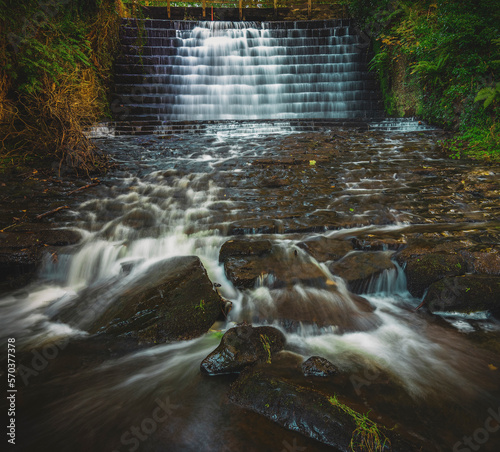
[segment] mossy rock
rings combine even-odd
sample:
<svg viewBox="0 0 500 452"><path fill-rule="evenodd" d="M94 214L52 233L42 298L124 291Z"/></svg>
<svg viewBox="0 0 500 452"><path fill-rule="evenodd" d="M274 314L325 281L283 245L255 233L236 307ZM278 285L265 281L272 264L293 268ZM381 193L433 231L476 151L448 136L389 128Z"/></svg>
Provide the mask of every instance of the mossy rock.
<svg viewBox="0 0 500 452"><path fill-rule="evenodd" d="M217 319L223 308L223 301L214 288L199 258L195 256L185 256L168 259L155 265L114 301L112 305L96 318L88 328L89 333L103 332L114 335L136 338L140 343L160 343L197 337L207 332Z"/></svg>
<svg viewBox="0 0 500 452"><path fill-rule="evenodd" d="M444 278L432 284L424 300L425 303L431 312L449 312L472 313L480 311L488 311L498 318L500 318L500 276L480 275L468 275Z"/></svg>
<svg viewBox="0 0 500 452"><path fill-rule="evenodd" d="M410 257L403 263L407 280L408 290L414 296L420 298L433 283L443 278L462 275L466 273L466 261L461 255L453 253L432 253Z"/></svg>
<svg viewBox="0 0 500 452"><path fill-rule="evenodd" d="M247 367L259 363L271 363L274 355L283 350L286 340L284 335L278 329L266 326L258 327L254 327L247 325L232 328L225 333L218 347L203 360L200 367L202 372L209 375L218 375L223 374L238 373Z"/></svg>

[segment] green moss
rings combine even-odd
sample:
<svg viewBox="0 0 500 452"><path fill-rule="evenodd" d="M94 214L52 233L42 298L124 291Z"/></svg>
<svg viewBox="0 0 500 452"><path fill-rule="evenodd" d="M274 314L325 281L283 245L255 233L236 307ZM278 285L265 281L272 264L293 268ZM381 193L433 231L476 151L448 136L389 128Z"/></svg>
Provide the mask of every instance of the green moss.
<svg viewBox="0 0 500 452"><path fill-rule="evenodd" d="M361 0L346 0L352 13L372 38L375 57L370 66L378 72L386 112L391 116L410 116L417 115L434 124L457 132L456 137L442 143L444 151L454 158L464 158L500 160L500 129L498 122L500 111L500 40L498 36L498 4L493 0L470 0L445 2L372 0L368 2Z"/></svg>
<svg viewBox="0 0 500 452"><path fill-rule="evenodd" d="M367 414L362 414L339 402L335 394L328 399L333 406L350 416L353 420L356 426L351 439L350 445L351 451L381 452L391 445L390 441L377 424L368 418Z"/></svg>

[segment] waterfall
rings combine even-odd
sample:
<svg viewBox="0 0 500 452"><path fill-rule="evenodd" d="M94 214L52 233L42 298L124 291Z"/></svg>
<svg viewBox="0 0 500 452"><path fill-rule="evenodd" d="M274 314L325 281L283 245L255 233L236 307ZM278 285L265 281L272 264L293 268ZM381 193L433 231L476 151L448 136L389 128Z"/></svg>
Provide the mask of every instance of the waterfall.
<svg viewBox="0 0 500 452"><path fill-rule="evenodd" d="M138 45L137 29L131 21L124 21L122 42L125 56L118 61L116 95L126 112L125 117L137 121L285 119L303 118L342 119L370 119L383 116L380 97L373 74L367 71L367 54L350 20L297 22L180 22L149 20L143 23L144 45Z"/></svg>

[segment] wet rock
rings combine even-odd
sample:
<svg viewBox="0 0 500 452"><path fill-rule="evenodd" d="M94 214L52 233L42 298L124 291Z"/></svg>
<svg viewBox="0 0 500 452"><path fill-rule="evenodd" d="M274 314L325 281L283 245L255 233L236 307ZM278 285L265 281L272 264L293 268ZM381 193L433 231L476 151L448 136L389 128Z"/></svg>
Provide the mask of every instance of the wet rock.
<svg viewBox="0 0 500 452"><path fill-rule="evenodd" d="M122 220L123 224L132 228L136 229L149 228L155 226L156 222L156 218L152 212L145 209L137 208L132 210L125 215Z"/></svg>
<svg viewBox="0 0 500 452"><path fill-rule="evenodd" d="M270 253L272 248L272 244L270 240L228 240L222 246L219 255L219 262L225 263L228 259L228 258L240 256L262 256Z"/></svg>
<svg viewBox="0 0 500 452"><path fill-rule="evenodd" d="M277 423L287 429L300 433L344 452L351 451L351 440L359 441L356 431L358 427L353 414L357 412L340 402L334 393L330 391L319 391L298 381L277 374L258 366L242 373L230 389L229 398L236 405L255 412ZM376 425L382 438L388 437L387 450L406 452L421 450L419 448L402 440L397 433L392 432L380 425Z"/></svg>
<svg viewBox="0 0 500 452"><path fill-rule="evenodd" d="M160 343L172 340L181 340L196 337L208 331L218 317L223 307L223 302L214 288L199 258L195 256L187 256L168 259L157 264L145 275L136 281L93 322L88 329L90 333L103 332L115 335L135 338L141 343Z"/></svg>
<svg viewBox="0 0 500 452"><path fill-rule="evenodd" d="M221 249L219 260L223 262L226 275L236 287L242 289L255 287L258 282L272 288L290 287L298 283L313 286L327 286L327 278L321 269L308 259L303 259L291 248L287 248L277 245L273 246L270 241L234 240L225 243Z"/></svg>
<svg viewBox="0 0 500 452"><path fill-rule="evenodd" d="M391 237L365 236L359 237L353 240L355 250L372 251L386 251L388 250L397 251L405 246L406 242L404 237L395 238Z"/></svg>
<svg viewBox="0 0 500 452"><path fill-rule="evenodd" d="M75 231L62 229L52 229L46 224L41 225L37 224L26 224L12 232L4 232L0 233L0 290L2 286L6 289L13 289L18 288L28 283L34 276L42 261L43 257L46 252L57 253L59 247L75 244L81 239L81 235Z"/></svg>
<svg viewBox="0 0 500 452"><path fill-rule="evenodd" d="M424 302L431 312L452 312L471 313L479 311L489 311L498 318L500 318L500 276L482 275L474 275L468 274L463 276L446 277L436 282L431 285L428 292L425 297Z"/></svg>
<svg viewBox="0 0 500 452"><path fill-rule="evenodd" d="M337 262L333 263L329 268L332 273L341 277L346 282L349 289L355 293L361 293L366 289L373 278L379 275L384 271L397 268L391 260L393 252L389 251L380 251L368 252L356 251L350 253Z"/></svg>
<svg viewBox="0 0 500 452"><path fill-rule="evenodd" d="M340 240L336 239L330 239L322 236L318 236L298 243L297 246L309 253L313 257L320 262L335 261L340 259L353 250L353 245L351 241Z"/></svg>
<svg viewBox="0 0 500 452"><path fill-rule="evenodd" d="M492 246L479 245L458 251L459 253L466 261L466 269L468 273L477 273L493 275L500 275L500 246L496 245Z"/></svg>
<svg viewBox="0 0 500 452"><path fill-rule="evenodd" d="M420 298L431 284L445 277L456 276L465 274L466 270L466 260L457 252L460 245L458 242L449 242L445 245L438 246L425 242L423 243L416 241L396 255L396 259L405 270L409 292L415 297Z"/></svg>
<svg viewBox="0 0 500 452"><path fill-rule="evenodd" d="M253 220L243 220L231 223L228 227L227 232L228 235L241 235L264 234L270 234L281 233L282 229L280 225L276 222L272 220L258 219Z"/></svg>
<svg viewBox="0 0 500 452"><path fill-rule="evenodd" d="M317 356L313 356L306 360L302 365L302 370L304 375L307 376L326 377L331 376L337 373L337 369L331 362L324 358Z"/></svg>
<svg viewBox="0 0 500 452"><path fill-rule="evenodd" d="M273 355L282 350L286 341L283 333L275 328L266 326L260 327L242 326L229 329L224 335L219 346L202 361L201 366L201 371L206 374L210 375L214 375L234 373L239 373L245 368L258 362L269 363L273 360Z"/></svg>
<svg viewBox="0 0 500 452"><path fill-rule="evenodd" d="M254 371L246 372L232 385L228 398L235 404L260 414L286 428L300 433L337 448L343 451L348 451L352 433L356 428L354 421L350 416L330 403L329 398L322 393L307 389L281 378L265 374L262 370Z"/></svg>

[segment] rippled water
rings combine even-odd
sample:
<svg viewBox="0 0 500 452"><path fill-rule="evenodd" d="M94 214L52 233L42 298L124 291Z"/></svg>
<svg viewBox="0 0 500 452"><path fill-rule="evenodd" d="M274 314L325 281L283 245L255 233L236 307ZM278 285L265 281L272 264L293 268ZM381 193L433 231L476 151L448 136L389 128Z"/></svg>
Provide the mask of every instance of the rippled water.
<svg viewBox="0 0 500 452"><path fill-rule="evenodd" d="M57 263L48 257L35 283L0 300L2 338L15 336L32 367L33 348L53 343L53 357L25 378L20 411L22 442L27 450L139 450L158 451L281 450L296 441L308 450L332 450L227 404L225 396L230 378L201 378L199 362L220 342L212 332L198 339L128 352L110 343L102 360L102 343L89 341L73 348L66 338L87 338L85 330L93 316L111 304L157 261L174 256L199 255L212 281L221 284L220 293L234 304L227 322L213 326L223 331L241 320L286 328L287 349L303 356L321 355L351 376L343 390L354 395L357 385L374 385L374 399L363 402L384 412L385 397L400 401L382 415L435 444L430 450L448 450L467 433L484 424L488 409L500 406L498 375L489 369L489 354L475 349L464 334L413 311L420 302L408 293L402 268L385 272L370 284L363 296L376 308L368 314L347 290L344 282L296 245L303 240L320 237L365 240L379 237L400 239L412 234L499 236L498 201L456 190L456 183L473 176L485 183L498 183L499 166L482 166L442 158L436 151L436 132L406 134L375 132L335 131L304 133L278 127L268 130L243 123L238 130L215 126L202 134L172 136L169 140L156 137L101 139L98 144L109 150L119 167L76 209L66 215L64 226L82 232L82 242L60 254ZM280 266L300 279L285 287L274 287L271 275L264 275L253 289L239 290L227 279L218 258L221 245L235 235L257 235L272 239L279 251ZM499 329L493 319L459 319L477 331ZM313 268L326 282L326 286L310 285L299 278ZM55 320L63 307L74 306L70 325ZM144 439L134 435L133 426L153 418ZM399 386L384 395L384 376L390 376ZM481 450L494 450L498 442L491 440ZM121 265L133 263L131 273L123 274ZM284 320L295 320L290 328Z"/></svg>

